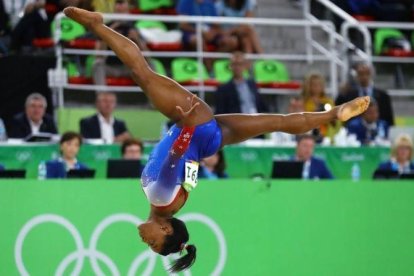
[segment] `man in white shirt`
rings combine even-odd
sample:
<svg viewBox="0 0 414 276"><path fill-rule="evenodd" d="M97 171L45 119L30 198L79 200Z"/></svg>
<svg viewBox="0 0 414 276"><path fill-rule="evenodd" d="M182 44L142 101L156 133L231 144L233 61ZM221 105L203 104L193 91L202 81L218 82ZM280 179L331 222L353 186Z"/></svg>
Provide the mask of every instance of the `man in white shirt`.
<svg viewBox="0 0 414 276"><path fill-rule="evenodd" d="M42 95L38 93L32 93L27 97L25 105L25 112L16 115L12 124L11 125L9 138L25 138L31 134L48 133L57 134L57 129L55 123L53 119L50 115L46 114L47 103L46 98Z"/></svg>
<svg viewBox="0 0 414 276"><path fill-rule="evenodd" d="M102 139L106 143L112 143L116 142L121 143L130 137L128 130L124 121L114 118L113 113L116 106L116 96L114 93L106 92L97 93L96 102L97 114L90 117L84 118L80 121L80 125L81 133L84 138L91 139Z"/></svg>

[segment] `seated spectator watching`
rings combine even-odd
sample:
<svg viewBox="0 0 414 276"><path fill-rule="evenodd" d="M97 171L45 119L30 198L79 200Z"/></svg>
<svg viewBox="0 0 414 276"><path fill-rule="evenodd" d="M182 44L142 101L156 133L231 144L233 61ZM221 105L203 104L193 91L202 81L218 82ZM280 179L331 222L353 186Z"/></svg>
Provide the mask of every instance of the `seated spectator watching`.
<svg viewBox="0 0 414 276"><path fill-rule="evenodd" d="M38 93L33 93L28 96L25 103L25 112L17 114L14 118L13 122L10 126L9 137L12 138L25 138L31 134L46 133L57 134L57 128L53 119L51 116L45 113L46 111L47 104L46 100L44 96Z"/></svg>
<svg viewBox="0 0 414 276"><path fill-rule="evenodd" d="M398 172L399 174L408 173L414 173L414 162L412 161L413 153L413 144L412 140L410 136L406 134L401 134L395 139L391 154L391 159L385 162L381 163L377 168L381 170L386 170Z"/></svg>
<svg viewBox="0 0 414 276"><path fill-rule="evenodd" d="M18 51L23 47L27 49L23 50L30 50L32 47L32 40L35 38L44 38L50 36L50 27L47 14L45 10L45 0L41 0L17 1L10 3L6 0L6 10L10 9L12 24L14 27L11 34L11 42L10 49ZM15 14L17 10L19 13ZM20 16L22 12L23 16Z"/></svg>
<svg viewBox="0 0 414 276"><path fill-rule="evenodd" d="M202 34L204 43L203 48L206 49L208 44L215 46L219 52L230 52L239 48L239 42L237 37L225 31L217 24L204 24ZM181 15L196 16L217 16L216 8L213 0L205 0L201 1L197 0L179 0L176 9L177 13ZM182 40L184 47L191 49L195 49L197 44L196 33L196 29L194 24L186 22L180 22L180 28L183 33Z"/></svg>
<svg viewBox="0 0 414 276"><path fill-rule="evenodd" d="M143 143L139 140L134 138L130 138L125 140L122 144L121 149L122 158L125 159L136 159L140 160L142 157L143 152L144 148L143 147Z"/></svg>
<svg viewBox="0 0 414 276"><path fill-rule="evenodd" d="M301 97L303 102L303 107L305 112L314 112L330 110L334 105L333 99L327 96L325 90L325 80L323 76L319 73L315 72L310 72L306 77L304 81L303 86ZM341 126L341 123L335 120L329 124L323 125L318 128L313 130L312 134L314 135L318 142L321 142L323 137L328 136L332 136L338 131Z"/></svg>
<svg viewBox="0 0 414 276"><path fill-rule="evenodd" d="M364 63L359 63L354 67L355 83L351 85L339 94L335 102L336 105L339 105L351 100L359 96L369 96L377 102L378 106L380 119L386 121L390 127L391 126L394 125L394 114L393 109L391 103L391 99L387 92L376 87L375 86L372 77L373 73L373 69L371 65Z"/></svg>
<svg viewBox="0 0 414 276"><path fill-rule="evenodd" d="M77 155L80 149L82 143L82 139L81 135L75 132L70 131L63 134L60 140L60 151L61 155L58 159L52 160L47 161L39 165L39 170L38 175L39 179L60 178L66 178L68 170L84 170L89 168L77 160Z"/></svg>
<svg viewBox="0 0 414 276"><path fill-rule="evenodd" d="M381 144L381 141L388 140L388 132L389 128L387 122L383 120L379 119L379 115L378 106L376 102L372 100L367 110L362 114L358 117L351 120L347 125L348 134L355 134L358 141L360 141L362 145L370 145Z"/></svg>
<svg viewBox="0 0 414 276"><path fill-rule="evenodd" d="M256 32L253 26L245 24L238 25L232 24L226 24L222 26L230 35L234 35L238 37L241 43L241 50L246 53L263 53L263 50ZM221 0L216 2L216 9L218 16L233 17L254 17L254 9L256 6L256 0Z"/></svg>
<svg viewBox="0 0 414 276"><path fill-rule="evenodd" d="M226 166L224 155L224 152L221 150L210 156L208 157L203 159L200 163L200 165L198 173L198 177L200 178L211 179L228 178L228 174L225 172Z"/></svg>
<svg viewBox="0 0 414 276"><path fill-rule="evenodd" d="M293 158L298 161L303 161L304 163L302 177L304 179L332 179L334 178L331 172L327 166L324 160L313 156L314 151L315 143L314 137L310 135L302 135L297 138L296 154Z"/></svg>
<svg viewBox="0 0 414 276"><path fill-rule="evenodd" d="M3 1L0 1L0 58L3 56L8 54L8 47L10 36L9 38L10 32L9 19L9 15L6 12Z"/></svg>
<svg viewBox="0 0 414 276"><path fill-rule="evenodd" d="M117 77L130 77L131 71L115 56L97 56L94 63L93 68L93 75L94 83L98 85L106 85L106 76ZM139 46L143 51L148 50L145 44L141 42L138 32L134 25L134 21L112 21L107 23L107 26L119 33L125 36L131 40ZM129 14L129 4L128 0L115 0L115 13L124 14ZM99 50L107 50L108 48L106 44L102 41L98 41L95 47Z"/></svg>
<svg viewBox="0 0 414 276"><path fill-rule="evenodd" d="M222 85L218 86L215 95L216 110L215 111L216 114L241 113L249 114L258 113L263 113L268 112L268 108L258 91L255 81L252 79L247 79L243 76L243 72L248 69L249 65L242 52L235 52L232 56L230 62L230 66L233 73L233 79Z"/></svg>
<svg viewBox="0 0 414 276"><path fill-rule="evenodd" d="M84 138L89 139L103 139L105 143L122 142L130 137L125 122L121 120L117 119L113 117L113 112L116 106L116 96L114 93L106 92L102 92L96 94L96 102L97 114L93 115L93 116L81 119L80 124L81 133Z"/></svg>
<svg viewBox="0 0 414 276"><path fill-rule="evenodd" d="M131 160L141 160L144 151L144 147L142 141L139 140L134 138L131 138L127 139L122 143L121 148L122 159ZM138 167L139 173L140 176L144 168L144 166L141 162L139 169Z"/></svg>
<svg viewBox="0 0 414 276"><path fill-rule="evenodd" d="M3 141L7 140L7 134L5 126L3 121L0 117L0 141Z"/></svg>

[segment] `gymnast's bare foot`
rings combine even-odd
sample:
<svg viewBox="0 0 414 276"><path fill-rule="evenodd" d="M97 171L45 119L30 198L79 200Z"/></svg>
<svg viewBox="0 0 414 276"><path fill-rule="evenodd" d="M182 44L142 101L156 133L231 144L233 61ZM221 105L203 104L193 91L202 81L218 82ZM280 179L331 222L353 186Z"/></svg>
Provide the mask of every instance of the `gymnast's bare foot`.
<svg viewBox="0 0 414 276"><path fill-rule="evenodd" d="M64 14L68 17L74 20L88 28L92 28L94 25L99 24L103 24L103 18L101 14L96 12L92 12L74 7L68 7L64 9Z"/></svg>
<svg viewBox="0 0 414 276"><path fill-rule="evenodd" d="M370 101L370 97L368 96L364 96L366 97L359 97L349 102L345 103L340 106L338 110L337 115L338 120L345 122L346 121L353 117L357 116L364 112L368 108Z"/></svg>

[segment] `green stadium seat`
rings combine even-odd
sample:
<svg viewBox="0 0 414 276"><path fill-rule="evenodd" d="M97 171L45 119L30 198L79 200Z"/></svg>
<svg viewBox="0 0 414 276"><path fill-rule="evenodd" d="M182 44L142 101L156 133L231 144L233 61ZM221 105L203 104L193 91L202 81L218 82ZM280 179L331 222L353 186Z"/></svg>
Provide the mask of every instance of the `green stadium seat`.
<svg viewBox="0 0 414 276"><path fill-rule="evenodd" d="M167 76L167 73L165 68L161 61L157 59L152 58L151 57L150 62L154 71L161 75L166 76Z"/></svg>
<svg viewBox="0 0 414 276"><path fill-rule="evenodd" d="M400 38L404 37L403 33L400 31L395 29L387 28L376 29L378 30L375 32L374 45L374 51L375 55L377 55L386 54L384 50L384 45L386 40L392 38Z"/></svg>
<svg viewBox="0 0 414 276"><path fill-rule="evenodd" d="M198 69L200 65L197 60L188 58L177 58L172 61L171 67L173 79L180 83L190 84L191 83L198 83L199 79L199 73ZM202 76L202 80L205 81L209 79L208 74L204 64L201 64Z"/></svg>
<svg viewBox="0 0 414 276"><path fill-rule="evenodd" d="M300 83L296 82L290 80L289 74L286 67L283 63L277 61L269 60L259 60L254 63L254 75L256 81L260 87L275 88L281 88L296 89L300 87Z"/></svg>
<svg viewBox="0 0 414 276"><path fill-rule="evenodd" d="M85 76L88 77L92 78L93 76L93 66L95 62L95 56L91 55L88 55L85 62Z"/></svg>
<svg viewBox="0 0 414 276"><path fill-rule="evenodd" d="M73 20L68 18L62 18L61 21L61 40L64 41L69 41L78 38L78 37L83 35L86 33L86 29L80 24ZM55 28L56 20L54 20L51 25L51 31L53 37L55 30Z"/></svg>
<svg viewBox="0 0 414 276"><path fill-rule="evenodd" d="M65 64L65 69L67 70L68 78L68 83L71 84L92 84L92 78L90 77L82 76L80 72L76 63L70 61L66 61Z"/></svg>
<svg viewBox="0 0 414 276"><path fill-rule="evenodd" d="M227 60L223 59L219 60L215 60L213 67L215 78L219 83L223 83L227 82L231 80L233 76L233 73L230 67L230 60L226 59ZM245 78L249 78L249 74L248 70L243 71L243 75Z"/></svg>
<svg viewBox="0 0 414 276"><path fill-rule="evenodd" d="M138 6L140 11L145 12L147 12L159 9L166 7L172 7L174 4L172 0L137 0Z"/></svg>
<svg viewBox="0 0 414 276"><path fill-rule="evenodd" d="M80 24L68 18L61 18L61 35L60 39L64 42L66 47L82 49L95 49L96 41L95 39L83 38L78 38L86 34L86 29ZM56 20L54 20L51 25L51 33L53 37L55 30Z"/></svg>
<svg viewBox="0 0 414 276"><path fill-rule="evenodd" d="M167 31L167 27L166 26L163 22L154 20L141 20L135 22L135 27L138 29L147 29L156 28L161 29Z"/></svg>
<svg viewBox="0 0 414 276"><path fill-rule="evenodd" d="M66 63L65 67L67 71L68 77L76 77L80 76L80 73L78 69L76 64L73 62L68 62L70 61L66 62L64 63Z"/></svg>

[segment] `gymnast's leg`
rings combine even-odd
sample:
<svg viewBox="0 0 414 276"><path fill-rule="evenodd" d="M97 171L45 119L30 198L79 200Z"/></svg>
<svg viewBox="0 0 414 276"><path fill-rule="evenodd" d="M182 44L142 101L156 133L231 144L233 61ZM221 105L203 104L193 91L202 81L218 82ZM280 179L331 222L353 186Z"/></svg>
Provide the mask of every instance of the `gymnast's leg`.
<svg viewBox="0 0 414 276"><path fill-rule="evenodd" d="M143 90L146 95L152 103L159 111L172 120L179 122L182 117L175 107L179 106L185 109L191 105L189 101L193 98L193 94L185 89L176 82L168 78L153 72L146 61L137 45L127 38L109 28L103 24L103 19L101 13L92 12L72 7L64 9L64 13L69 17L83 25L89 29L104 41L116 54L125 65L131 69L135 81ZM186 118L186 122L195 125L205 123L213 118L213 114L209 106L199 98L194 98L193 100L198 103L198 107Z"/></svg>
<svg viewBox="0 0 414 276"><path fill-rule="evenodd" d="M294 113L285 115L275 114L257 114L253 115L235 114L216 115L215 117L222 129L223 137L222 146L241 142L253 137L263 134L278 131L294 134L301 134L313 129L321 125L337 119L341 121L345 121L364 112L367 108L370 101L370 97L359 97L340 106L335 107L329 111L321 112L314 112Z"/></svg>

